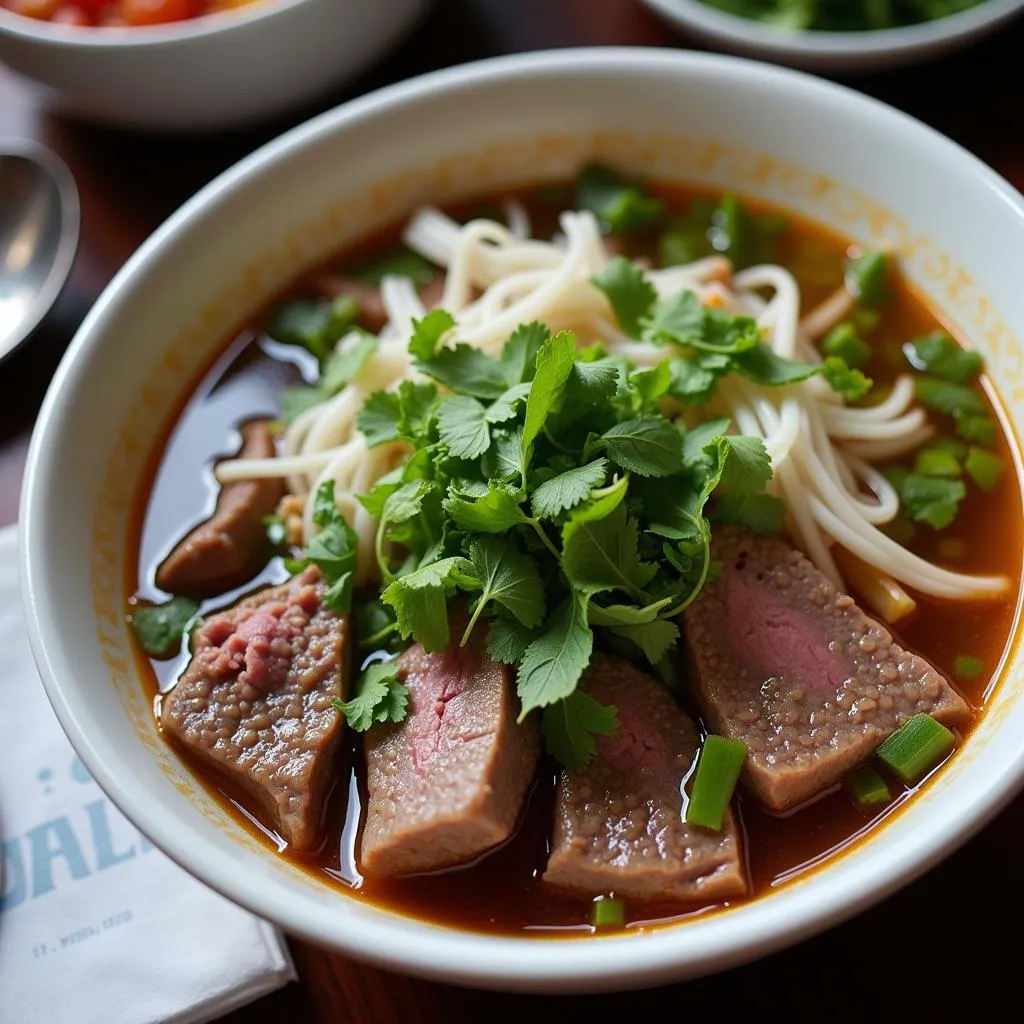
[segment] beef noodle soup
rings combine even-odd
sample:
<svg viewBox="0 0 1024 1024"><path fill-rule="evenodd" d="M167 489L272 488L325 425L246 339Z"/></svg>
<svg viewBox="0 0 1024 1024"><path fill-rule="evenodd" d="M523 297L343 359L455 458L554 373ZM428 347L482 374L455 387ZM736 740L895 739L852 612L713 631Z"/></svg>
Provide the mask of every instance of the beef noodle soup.
<svg viewBox="0 0 1024 1024"><path fill-rule="evenodd" d="M799 219L742 200L630 180L594 164L572 182L490 197L444 211L429 208L305 277L227 344L173 423L140 506L130 617L164 737L230 811L285 856L363 900L432 921L489 932L579 934L676 920L752 899L847 848L897 810L949 760L984 709L1013 624L1021 565L1021 503L1012 449L979 356L954 339L880 252L863 251Z"/></svg>

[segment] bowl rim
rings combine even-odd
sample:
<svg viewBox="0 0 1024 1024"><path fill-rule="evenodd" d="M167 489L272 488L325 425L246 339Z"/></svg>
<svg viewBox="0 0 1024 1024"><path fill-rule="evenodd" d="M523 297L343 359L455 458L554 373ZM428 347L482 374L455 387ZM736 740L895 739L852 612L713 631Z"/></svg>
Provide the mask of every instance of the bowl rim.
<svg viewBox="0 0 1024 1024"><path fill-rule="evenodd" d="M329 909L304 901L298 910L286 886L261 887L226 854L209 845L197 855L193 836L157 814L145 788L117 776L106 764L103 739L81 730L74 706L83 704L79 686L65 687L58 664L71 664L55 620L43 621L47 537L37 523L45 522L48 497L43 482L58 457L62 399L103 345L104 324L168 245L231 196L237 186L324 137L385 113L414 98L439 97L478 86L548 74L574 77L593 71L630 73L687 70L749 88L777 87L781 91L805 90L837 107L842 116L868 117L944 153L1024 223L1024 198L999 175L953 141L906 114L851 89L800 72L733 57L675 50L594 47L505 56L448 68L385 87L326 112L272 140L211 181L155 231L114 277L76 333L45 397L29 449L20 514L20 559L24 606L33 653L49 699L85 765L117 806L173 860L230 900L278 923L289 933L377 965L435 979L493 988L569 991L635 988L720 970L784 948L840 922L869 907L917 877L962 844L1006 805L1024 783L1024 749L1006 756L1006 765L956 818L937 814L925 818L902 843L876 845L863 865L840 871L825 901L817 889L789 888L785 899L757 900L679 927L658 928L646 934L607 936L596 942L497 936L441 927L399 915L367 915L356 930L339 924ZM1022 622L1018 613L1012 644L1019 642ZM846 854L833 863L850 863Z"/></svg>
<svg viewBox="0 0 1024 1024"><path fill-rule="evenodd" d="M255 0L241 7L225 9L174 22L145 26L73 26L28 17L0 7L0 36L7 35L34 42L84 50L99 48L121 48L133 45L145 47L180 42L201 37L217 36L245 25L269 20L313 0Z"/></svg>
<svg viewBox="0 0 1024 1024"><path fill-rule="evenodd" d="M953 42L962 37L966 39L995 27L1024 10L1024 0L987 0L974 7L934 20L893 28L845 32L817 30L783 31L749 18L719 10L698 0L642 0L646 5L677 25L692 28L718 40L735 43L780 57L862 58L895 56Z"/></svg>

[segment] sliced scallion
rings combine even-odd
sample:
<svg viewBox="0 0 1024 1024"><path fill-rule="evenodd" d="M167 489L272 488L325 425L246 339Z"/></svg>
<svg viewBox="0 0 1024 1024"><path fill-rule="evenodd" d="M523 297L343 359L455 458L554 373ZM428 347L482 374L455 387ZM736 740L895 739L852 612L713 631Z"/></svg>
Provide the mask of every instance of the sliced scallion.
<svg viewBox="0 0 1024 1024"><path fill-rule="evenodd" d="M610 928L622 928L625 923L625 905L623 900L617 898L604 896L597 899L593 905L592 923L595 929Z"/></svg>
<svg viewBox="0 0 1024 1024"><path fill-rule="evenodd" d="M827 356L837 356L842 358L849 367L863 369L870 359L871 349L869 345L860 338L853 324L847 321L840 324L830 330L823 340L821 346L823 353Z"/></svg>
<svg viewBox="0 0 1024 1024"><path fill-rule="evenodd" d="M942 478L959 478L962 474L962 468L954 453L940 448L925 448L918 452L914 464L914 472L922 476Z"/></svg>
<svg viewBox="0 0 1024 1024"><path fill-rule="evenodd" d="M984 669L984 663L977 657L964 655L957 657L954 662L954 675L958 678L967 681L972 681L980 676Z"/></svg>
<svg viewBox="0 0 1024 1024"><path fill-rule="evenodd" d="M885 781L877 771L868 765L863 765L849 774L844 781L844 787L858 805L865 807L879 806L890 802L891 794Z"/></svg>
<svg viewBox="0 0 1024 1024"><path fill-rule="evenodd" d="M970 446L964 465L966 472L982 491L989 492L993 490L1003 475L1004 469L1003 461L998 455L975 446Z"/></svg>
<svg viewBox="0 0 1024 1024"><path fill-rule="evenodd" d="M715 735L709 735L706 739L699 759L695 778L686 813L686 821L719 832L747 754L747 746L741 741L731 740Z"/></svg>
<svg viewBox="0 0 1024 1024"><path fill-rule="evenodd" d="M955 747L955 737L952 732L927 714L916 714L884 741L877 750L877 756L907 784L914 784L941 761Z"/></svg>

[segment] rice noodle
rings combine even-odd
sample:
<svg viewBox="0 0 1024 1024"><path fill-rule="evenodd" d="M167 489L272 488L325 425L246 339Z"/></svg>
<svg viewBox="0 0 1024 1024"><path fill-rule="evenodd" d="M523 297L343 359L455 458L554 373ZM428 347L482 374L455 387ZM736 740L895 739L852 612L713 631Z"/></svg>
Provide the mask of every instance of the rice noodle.
<svg viewBox="0 0 1024 1024"><path fill-rule="evenodd" d="M908 454L932 435L923 410L914 406L913 381L898 377L886 399L871 407L849 407L820 377L780 388L759 385L735 375L721 379L714 406L730 416L735 430L763 439L775 470L770 489L786 502L792 538L838 587L843 583L830 549L837 543L884 576L920 592L942 598L983 599L1004 593L1010 582L1005 577L960 575L932 565L896 543L880 529L899 513L899 496L873 464ZM408 223L403 240L416 252L447 269L442 305L456 317L456 340L495 355L518 324L538 319L554 330L573 329L582 340L599 339L610 354L624 356L637 366L653 366L669 355L665 348L626 337L618 327L605 295L589 281L610 260L597 220L588 212L564 212L560 218L561 233L551 242L530 239L530 217L521 203L508 202L504 210L508 226L480 218L461 225L433 207L420 210ZM229 460L216 467L220 481L284 476L292 492L305 496L304 531L307 539L313 534L312 497L319 483L334 479L336 502L359 536L358 577L366 580L377 570L373 554L375 523L356 498L407 456L400 442L368 449L355 421L367 395L415 376L407 350L412 320L425 312L409 278L384 277L380 290L388 319L377 348L354 379L334 397L300 415L287 429L280 458ZM816 362L822 358L812 342L849 314L852 300L843 288L800 320L800 290L792 274L782 266L760 265L733 275L729 261L718 254L687 265L649 271L648 276L662 299L686 288L726 310L754 316L776 355ZM355 342L351 335L338 343L341 350Z"/></svg>

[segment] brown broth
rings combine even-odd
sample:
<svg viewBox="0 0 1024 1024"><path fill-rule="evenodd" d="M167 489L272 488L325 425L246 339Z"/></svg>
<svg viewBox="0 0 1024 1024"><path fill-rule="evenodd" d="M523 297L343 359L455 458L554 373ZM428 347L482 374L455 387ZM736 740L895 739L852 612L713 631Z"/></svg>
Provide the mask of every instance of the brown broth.
<svg viewBox="0 0 1024 1024"><path fill-rule="evenodd" d="M313 856L292 859L342 889L390 910L450 926L504 934L580 935L591 932L589 900L554 892L539 881L546 864L557 767L544 759L513 837L499 849L466 866L422 876L384 880L360 875L356 851L366 784L358 736L347 732L337 780L326 811L323 847ZM236 424L249 417L277 414L279 390L315 372L307 354L272 342L247 327L226 348L223 355L204 373L173 426L139 500L137 534L130 538L130 565L139 567L128 583L140 598L161 598L153 582L156 566L185 531L208 515L215 501L213 462L237 448ZM847 849L913 795L908 788L880 812L860 809L838 787L786 815L772 814L743 792L736 799L753 899ZM981 660L985 670L977 680L955 682L979 716L994 685L1016 614L1017 591L1001 602L957 604L918 597L918 610L894 631L900 642L924 655L951 679L956 657L968 654ZM967 541L965 556L949 567L969 572L1002 572L1019 581L1022 556L1022 515L1017 463L1003 416L997 449L1010 469L990 496L971 491L950 534ZM777 261L798 269L806 309L838 287L849 244L817 226L787 214L790 227L778 239ZM882 384L894 376L893 350L904 341L943 326L905 282L892 279L892 299L870 340L876 349L867 372ZM246 828L276 842L245 808L245 799L188 754L178 753ZM630 901L628 927L674 922L728 905L694 906ZM182 660L154 661L137 652L142 676L151 680L154 696L170 687L184 666ZM925 557L938 561L938 537L927 526L918 529L910 547ZM674 187L657 188L673 209L684 208L701 193ZM277 558L240 591L286 578ZM394 242L398 231L389 231L345 255L349 260ZM555 229L555 207L536 204L531 211L544 231ZM232 602L233 593L205 603L203 611ZM452 210L464 218L482 207L474 202ZM746 204L755 213L777 213L756 204ZM982 382L991 399L991 383Z"/></svg>

